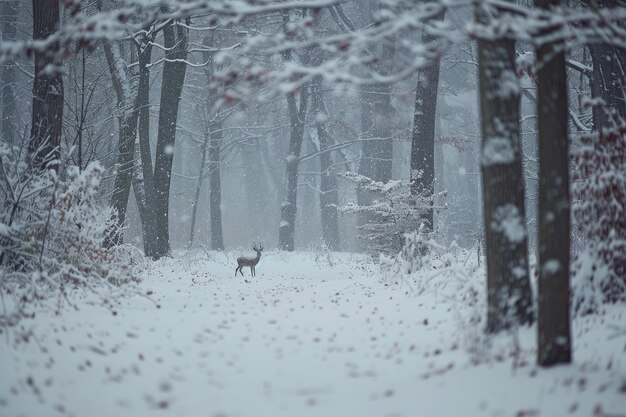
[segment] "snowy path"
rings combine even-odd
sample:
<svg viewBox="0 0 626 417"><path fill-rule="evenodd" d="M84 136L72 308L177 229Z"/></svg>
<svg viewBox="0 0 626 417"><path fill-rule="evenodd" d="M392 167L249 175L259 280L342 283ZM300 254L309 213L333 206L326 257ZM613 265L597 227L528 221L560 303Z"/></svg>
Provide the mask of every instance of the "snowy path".
<svg viewBox="0 0 626 417"><path fill-rule="evenodd" d="M141 287L153 290L161 309L138 297L130 298L115 316L99 308L86 306L58 317L44 314L24 324L32 333L28 339L0 343L0 416L160 416L293 416L506 416L591 416L595 411L626 415L626 357L624 337L607 341L606 323L625 323L625 313L618 308L602 319L591 318L575 323L576 364L547 371L535 368L533 330L527 328L520 333L521 352L513 359L514 336L504 335L495 340L488 361L475 366L466 350L467 330L455 316L456 309L431 294L408 298L401 288L386 288L371 275L370 266L349 255L337 255L333 267L309 254L293 255L270 253L261 260L255 277L233 277L235 263L222 258L212 262L169 260L153 265Z"/></svg>

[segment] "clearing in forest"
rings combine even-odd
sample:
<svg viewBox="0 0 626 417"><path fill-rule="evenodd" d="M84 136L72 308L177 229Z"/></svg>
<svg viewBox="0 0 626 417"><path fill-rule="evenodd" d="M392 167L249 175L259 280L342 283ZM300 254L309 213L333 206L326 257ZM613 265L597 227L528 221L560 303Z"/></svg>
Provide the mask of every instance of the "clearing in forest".
<svg viewBox="0 0 626 417"><path fill-rule="evenodd" d="M626 360L624 335L611 338L611 326L626 322L624 308L610 309L602 315L573 320L574 364L545 370L535 366L535 326L489 338L483 335L480 325L469 319L481 306L449 297L441 286L424 286L418 295L412 286L380 282L380 268L359 255L267 252L263 254L253 279L247 267L243 276L234 277L236 253L166 259L149 264L139 287L142 293L150 292L155 304L140 295L124 298L115 315L85 299L77 299L78 311L68 307L59 315L43 313L21 323L19 329L4 335L0 347L0 416L178 416L237 417L360 416L610 416L626 413Z"/></svg>

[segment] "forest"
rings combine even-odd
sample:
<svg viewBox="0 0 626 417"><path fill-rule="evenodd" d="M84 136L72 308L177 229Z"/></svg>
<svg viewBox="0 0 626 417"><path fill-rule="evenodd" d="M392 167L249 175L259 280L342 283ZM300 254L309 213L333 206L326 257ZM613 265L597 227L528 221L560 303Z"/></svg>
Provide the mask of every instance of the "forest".
<svg viewBox="0 0 626 417"><path fill-rule="evenodd" d="M626 4L617 0L0 0L0 416L373 416L569 416L626 417Z"/></svg>

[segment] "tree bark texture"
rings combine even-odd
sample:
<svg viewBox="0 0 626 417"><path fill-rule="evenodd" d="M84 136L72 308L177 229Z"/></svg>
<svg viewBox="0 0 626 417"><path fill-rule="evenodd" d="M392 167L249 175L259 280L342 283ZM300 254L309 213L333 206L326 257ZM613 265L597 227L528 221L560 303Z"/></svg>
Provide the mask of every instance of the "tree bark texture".
<svg viewBox="0 0 626 417"><path fill-rule="evenodd" d="M60 141L62 129L64 94L62 75L60 70L63 63L58 46L54 45L45 51L35 50L34 54L35 68L35 77L33 85L32 119L29 152L34 159L33 166L37 169L53 168L52 162L58 160L60 155ZM58 30L60 13L59 6L59 0L33 0L33 40L44 40Z"/></svg>
<svg viewBox="0 0 626 417"><path fill-rule="evenodd" d="M304 135L305 121L308 104L308 86L304 86L300 92L300 104L298 106L295 92L289 93L287 97L291 129L289 147L286 159L285 188L281 205L281 222L279 226L279 248L282 250L293 251L295 238L295 226L297 207L297 186L300 154Z"/></svg>
<svg viewBox="0 0 626 417"><path fill-rule="evenodd" d="M165 53L167 60L164 64L159 114L158 133L153 181L154 187L154 241L151 250L151 256L157 259L170 254L169 229L169 197L178 112L185 77L186 69L187 47L188 36L187 29L172 22L163 29Z"/></svg>
<svg viewBox="0 0 626 417"><path fill-rule="evenodd" d="M14 122L13 118L15 113L16 100L15 99L15 84L17 80L17 72L13 58L8 58L3 66L2 81L0 85L1 91L1 103L2 115L0 133L0 139L10 144L14 144ZM8 41L17 41L17 30L16 23L19 5L19 1L11 0L3 3L1 8L3 17L2 30L2 39Z"/></svg>
<svg viewBox="0 0 626 417"><path fill-rule="evenodd" d="M539 46L536 51L537 60L539 153L539 210L538 214L539 232L538 324L538 362L542 367L571 362L571 338L569 306L570 289L569 282L570 260L570 206L568 132L567 128L568 108L564 43L550 43ZM536 0L536 6L547 9L560 4L560 0Z"/></svg>
<svg viewBox="0 0 626 417"><path fill-rule="evenodd" d="M300 156L304 133L306 115L309 97L309 90L310 86L307 85L300 88L299 92L300 98L300 103L298 106L297 91L292 91L287 94L287 103L290 120L290 137L288 153L286 157L285 184L281 206L281 220L279 226L279 248L282 250L293 251L295 240L295 228L297 208L297 186ZM287 28L289 21L289 12L283 12L283 30L287 37L291 37ZM284 62L288 62L293 61L292 51L288 50L282 54Z"/></svg>
<svg viewBox="0 0 626 417"><path fill-rule="evenodd" d="M333 163L332 153L326 151L332 142L330 133L327 127L326 121L328 114L324 101L322 89L322 81L321 77L316 77L313 84L311 97L312 103L312 110L315 121L319 145L320 159L320 191L319 195L322 235L325 244L331 250L340 250L340 241L337 208L338 206L338 197L337 178Z"/></svg>
<svg viewBox="0 0 626 417"><path fill-rule="evenodd" d="M146 43L139 55L139 75L137 95L138 123L138 128L139 146L141 161L141 182L143 186L143 196L145 204L142 221L143 227L143 234L144 252L147 256L154 257L155 230L154 207L154 190L153 167L150 138L150 69L152 46L148 43ZM142 212L140 209L140 216Z"/></svg>
<svg viewBox="0 0 626 417"><path fill-rule="evenodd" d="M513 40L478 40L480 102L482 135L481 154L485 234L487 257L487 279L488 301L487 332L495 332L511 327L516 323L532 323L533 316L528 268L527 235L525 218L523 174L522 167L519 124L520 104L519 86L515 70L515 46Z"/></svg>
<svg viewBox="0 0 626 417"><path fill-rule="evenodd" d="M134 164L135 146L137 133L138 113L136 97L131 97L130 78L117 61L122 58L114 53L113 48L109 42L105 42L104 48L107 61L117 99L118 121L119 128L118 133L118 150L115 171L115 178L113 191L111 199L111 206L115 212L115 225L107 234L105 246L109 247L123 243L123 231L134 170ZM129 88L124 88L125 84Z"/></svg>
<svg viewBox="0 0 626 417"><path fill-rule="evenodd" d="M412 132L411 157L410 166L411 194L416 195L425 190L430 197L434 194L435 169L434 148L438 88L439 82L440 59L436 51L436 57L428 67L421 69L418 73L414 117ZM430 230L434 230L433 213L432 207L425 213L424 220ZM436 37L425 32L421 43L430 44L436 41ZM435 20L443 20L444 16L443 11Z"/></svg>

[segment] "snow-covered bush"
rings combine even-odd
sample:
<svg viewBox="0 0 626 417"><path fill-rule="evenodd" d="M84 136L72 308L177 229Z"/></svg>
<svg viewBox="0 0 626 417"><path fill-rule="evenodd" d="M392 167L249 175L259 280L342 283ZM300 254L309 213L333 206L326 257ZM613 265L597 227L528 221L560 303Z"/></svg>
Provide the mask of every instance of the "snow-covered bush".
<svg viewBox="0 0 626 417"><path fill-rule="evenodd" d="M103 170L98 163L92 163L81 172L77 167L70 167L61 175L51 171L37 173L20 157L20 153L4 145L0 150L0 180L4 209L0 218L0 294L3 307L0 313L0 327L15 324L20 318L34 314L35 310L46 300L54 299L56 308L60 308L65 302L71 303L70 294L82 294L95 295L102 304L110 307L115 298L113 294L121 284L136 280L135 267L144 260L137 250L124 246L107 249L103 246L106 233L110 231L115 219L110 210L100 207L95 203L98 197L100 180Z"/></svg>
<svg viewBox="0 0 626 417"><path fill-rule="evenodd" d="M406 234L402 251L394 258L381 255L380 263L383 282L387 285L399 285L406 289L408 295L419 296L429 293L434 294L443 301L449 303L450 307L454 311L464 349L469 353L473 363L484 362L489 357L491 349L491 336L484 331L486 318L486 296L485 271L475 250L462 249L454 243L449 246L444 246L437 243L424 232L425 228L423 227L416 231Z"/></svg>
<svg viewBox="0 0 626 417"><path fill-rule="evenodd" d="M368 214L365 224L357 226L358 233L357 237L367 242L367 251L374 256L382 255L394 258L403 248L405 234L420 229L426 211L433 206L434 197L424 192L412 196L410 189L410 182L406 180L393 180L386 183L374 181L368 177L350 172L341 175L355 184L358 189L369 192L376 196L371 204L362 206L354 203L349 203L338 208L341 213L351 213Z"/></svg>
<svg viewBox="0 0 626 417"><path fill-rule="evenodd" d="M626 126L622 123L620 127L603 131L598 135L584 135L575 147L573 165L573 208L574 232L578 241L579 251L573 263L572 280L573 307L577 313L584 314L596 311L602 303L626 301Z"/></svg>

